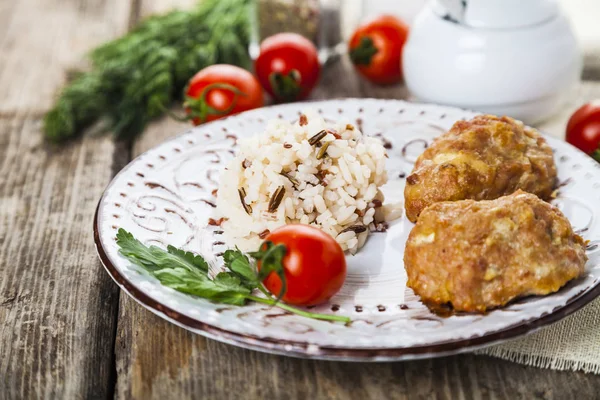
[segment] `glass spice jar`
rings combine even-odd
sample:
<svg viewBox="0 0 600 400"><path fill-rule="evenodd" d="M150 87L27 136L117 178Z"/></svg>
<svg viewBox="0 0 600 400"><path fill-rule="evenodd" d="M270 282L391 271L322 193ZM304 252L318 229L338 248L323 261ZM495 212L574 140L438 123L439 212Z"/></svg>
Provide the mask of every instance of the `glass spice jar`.
<svg viewBox="0 0 600 400"><path fill-rule="evenodd" d="M362 0L255 0L251 15L252 29L250 48L250 54L254 60L259 55L259 45L262 40L277 33L286 32L292 32L300 34L312 41L318 49L320 63L324 63L335 56L341 54L345 49L345 40L356 25L362 8Z"/></svg>

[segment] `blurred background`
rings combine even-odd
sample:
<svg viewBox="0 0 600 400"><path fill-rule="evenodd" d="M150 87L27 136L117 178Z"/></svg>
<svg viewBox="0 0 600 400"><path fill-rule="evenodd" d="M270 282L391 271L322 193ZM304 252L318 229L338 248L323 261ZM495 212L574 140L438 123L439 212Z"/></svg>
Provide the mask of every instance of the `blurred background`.
<svg viewBox="0 0 600 400"><path fill-rule="evenodd" d="M596 0L558 0L558 3L569 19L584 53L586 69L591 68L595 68L600 69L600 23L598 22L600 17L600 1ZM368 0L366 9L370 15L375 15L382 12L391 12L411 23L420 10L425 6L428 0ZM529 0L521 0L526 3Z"/></svg>
<svg viewBox="0 0 600 400"><path fill-rule="evenodd" d="M552 0L557 2L571 23L584 54L587 67L600 67L600 25L597 21L600 17L600 0ZM382 14L391 14L397 16L410 25L421 10L428 4L430 0L326 0L319 3L340 6L353 14L346 19L350 24L342 28L343 39L348 39L351 34L355 24ZM191 6L197 2L193 0L184 0L182 4ZM261 3L273 3L278 1L266 0ZM295 3L305 3L310 4L312 2L303 0ZM295 1L283 0L282 3L293 3ZM318 4L319 0L313 0L312 3Z"/></svg>

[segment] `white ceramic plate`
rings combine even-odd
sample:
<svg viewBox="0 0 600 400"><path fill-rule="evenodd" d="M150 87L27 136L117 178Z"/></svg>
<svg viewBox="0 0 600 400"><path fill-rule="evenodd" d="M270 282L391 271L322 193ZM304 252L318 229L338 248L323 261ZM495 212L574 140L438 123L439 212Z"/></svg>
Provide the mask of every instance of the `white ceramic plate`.
<svg viewBox="0 0 600 400"><path fill-rule="evenodd" d="M160 145L135 159L115 177L100 200L95 221L95 239L100 257L107 270L119 286L144 306L164 318L191 331L228 343L258 350L289 355L324 359L381 361L428 357L467 351L530 332L574 312L600 294L600 227L597 211L600 200L600 165L573 147L559 140L547 138L554 150L561 184L560 195L555 201L571 221L575 229L589 240L587 272L584 277L569 284L557 293L544 297L530 297L484 315L459 315L443 318L431 313L405 285L406 276L402 261L405 241L413 225L404 218L392 223L387 233L373 233L364 248L355 256L347 256L348 274L344 287L329 303L313 308L317 312L343 314L353 318L351 325L311 320L286 314L279 309L253 304L244 307L224 306L182 294L161 285L120 256L115 241L116 230L122 227L147 244L172 245L188 249L204 256L216 271L221 265L219 254L227 248L218 227L207 226L208 219L214 214L214 195L220 171L235 152L236 139L263 131L267 120L274 118L297 119L300 111L311 107L327 118L355 123L368 135L381 135L390 142L388 169L390 181L383 189L387 201L401 200L405 176L411 171L413 162L433 138L449 128L456 120L472 118L476 113L454 108L417 104L394 100L347 99L317 102L290 104L259 109L198 127Z"/></svg>

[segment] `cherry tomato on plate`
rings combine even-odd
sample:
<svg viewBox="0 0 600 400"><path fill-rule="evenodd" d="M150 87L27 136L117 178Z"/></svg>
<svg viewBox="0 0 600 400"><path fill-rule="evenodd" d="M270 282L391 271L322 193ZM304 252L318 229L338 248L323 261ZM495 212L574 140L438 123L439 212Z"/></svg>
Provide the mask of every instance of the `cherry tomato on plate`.
<svg viewBox="0 0 600 400"><path fill-rule="evenodd" d="M236 66L224 64L215 64L201 70L191 78L185 90L184 108L195 125L214 120L233 114L263 106L263 96L260 84L254 76L248 71Z"/></svg>
<svg viewBox="0 0 600 400"><path fill-rule="evenodd" d="M359 72L368 79L377 84L390 84L398 82L402 79L402 49L407 38L409 27L399 19L390 15L382 15L358 27L351 38L349 44L349 54L352 61Z"/></svg>
<svg viewBox="0 0 600 400"><path fill-rule="evenodd" d="M266 236L265 243L270 242L274 245L283 245L286 249L282 262L285 279L285 287L280 277L276 272L269 273L263 281L264 286L275 296L279 296L283 287L285 291L281 299L288 304L308 306L325 302L338 292L343 285L346 275L346 263L344 253L340 245L328 234L314 227L300 224L290 224L277 229ZM260 272L263 260L259 260L257 265Z"/></svg>
<svg viewBox="0 0 600 400"><path fill-rule="evenodd" d="M566 140L568 142L594 158L596 161L600 162L600 101L584 104L572 115L567 125L566 134Z"/></svg>
<svg viewBox="0 0 600 400"><path fill-rule="evenodd" d="M260 53L255 62L255 72L262 86L271 96L280 101L293 101L305 98L315 86L318 80L320 72L320 66L316 48L309 40L298 34L292 33L279 33L264 40L260 46Z"/></svg>

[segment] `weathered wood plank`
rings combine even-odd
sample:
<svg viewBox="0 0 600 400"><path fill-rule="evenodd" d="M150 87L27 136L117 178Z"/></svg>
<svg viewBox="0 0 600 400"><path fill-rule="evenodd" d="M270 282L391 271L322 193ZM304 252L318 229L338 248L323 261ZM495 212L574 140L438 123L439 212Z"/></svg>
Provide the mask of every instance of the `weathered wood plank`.
<svg viewBox="0 0 600 400"><path fill-rule="evenodd" d="M113 144L104 138L89 138L59 150L48 150L41 142L41 121L35 117L0 118L0 157L2 161L0 188L0 276L0 375L3 379L1 390L9 398L29 398L106 396L112 377L112 348L118 292L97 261L91 233L91 223L96 203L111 175Z"/></svg>
<svg viewBox="0 0 600 400"><path fill-rule="evenodd" d="M128 333L120 327L119 343L125 347L131 346L131 374L122 363L119 369L118 398L158 399L172 397L184 399L194 398L237 399L241 396L246 399L282 398L291 399L428 399L432 398L447 399L526 399L535 398L546 399L595 398L600 387L600 377L581 373L553 371L524 366L510 362L483 356L466 355L429 360L393 363L370 364L312 361L269 355L237 348L194 335L166 322L129 300L122 311L122 318L131 318L128 322L119 321L127 327ZM117 358L123 349L117 347Z"/></svg>
<svg viewBox="0 0 600 400"><path fill-rule="evenodd" d="M112 175L114 144L110 136L83 138L60 148L50 147L43 142L41 116L52 102L55 92L65 81L67 67L93 46L127 30L130 1L114 0L26 0L17 2L2 2L0 8L0 154L0 398L105 398L111 396L114 382L113 347L119 291L103 270L95 254L91 226L97 201Z"/></svg>
<svg viewBox="0 0 600 400"><path fill-rule="evenodd" d="M0 11L0 81L2 85L2 97L0 101L0 113L4 114L21 110L40 113L49 108L57 90L65 81L68 69L81 64L82 56L94 46L125 31L128 25L130 1L104 0L87 1L83 0L25 0L16 2L3 2Z"/></svg>

